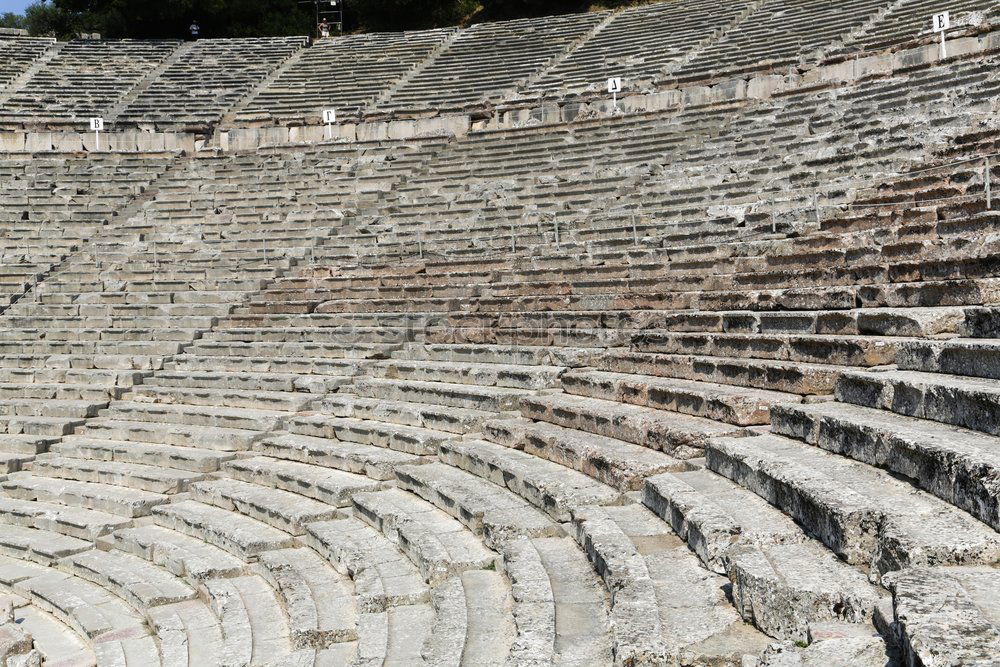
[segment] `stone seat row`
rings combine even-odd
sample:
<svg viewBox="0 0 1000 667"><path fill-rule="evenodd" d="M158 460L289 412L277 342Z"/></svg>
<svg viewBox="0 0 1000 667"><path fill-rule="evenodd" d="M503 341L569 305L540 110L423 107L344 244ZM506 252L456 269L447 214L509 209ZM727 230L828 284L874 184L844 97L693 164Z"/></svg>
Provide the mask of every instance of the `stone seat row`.
<svg viewBox="0 0 1000 667"><path fill-rule="evenodd" d="M100 115L138 83L177 48L179 42L167 41L135 41L129 40L110 42L82 40L67 43L27 80L5 97L0 123L19 124L26 121L69 120Z"/></svg>
<svg viewBox="0 0 1000 667"><path fill-rule="evenodd" d="M129 124L207 126L221 121L254 124L317 122L320 110L333 102L347 114L365 110L392 111L476 105L486 101L520 100L591 90L611 74L623 75L637 89L694 81L739 72L773 69L811 59L836 59L850 53L899 47L926 39L926 5L917 2L891 8L876 0L857 0L833 15L822 3L789 3L777 0L757 5L740 3L722 10L697 0L677 4L663 3L611 13L594 13L475 25L463 30L351 36L322 40L303 50L304 38L205 40L182 46L178 42L76 41L61 45L23 38L2 39L12 56L5 82L18 81L6 99L3 120L7 125L61 125L99 113ZM993 17L987 2L966 0L953 9L960 29L983 29ZM193 72L218 78L217 85L191 86L186 73ZM508 66L499 70L485 55L497 54ZM772 26L777 17L790 28L778 36ZM440 81L449 81L450 94L438 90ZM634 57L636 48L647 55Z"/></svg>

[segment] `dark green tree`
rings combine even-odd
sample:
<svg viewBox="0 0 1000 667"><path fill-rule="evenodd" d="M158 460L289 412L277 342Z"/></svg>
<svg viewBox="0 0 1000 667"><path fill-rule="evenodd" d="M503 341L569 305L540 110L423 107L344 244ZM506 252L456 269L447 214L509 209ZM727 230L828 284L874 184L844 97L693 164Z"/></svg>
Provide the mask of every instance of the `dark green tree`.
<svg viewBox="0 0 1000 667"><path fill-rule="evenodd" d="M0 28L8 28L23 29L26 27L25 16L11 12L6 12L0 15Z"/></svg>
<svg viewBox="0 0 1000 667"><path fill-rule="evenodd" d="M42 0L28 7L24 20L32 34L54 34L65 39L81 32L99 32L106 38L132 38L147 39L184 37L192 20L198 20L204 37L276 36L309 34L312 28L312 7L294 0L114 0Z"/></svg>
<svg viewBox="0 0 1000 667"><path fill-rule="evenodd" d="M315 27L315 3L309 0L39 0L30 6L23 17L5 15L0 21L5 25L25 27L33 34L70 38L81 32L99 32L106 38L183 38L192 20L198 20L203 37L275 36L312 34ZM585 11L594 7L592 0L341 0L345 5L346 30L385 31L414 30L485 21ZM641 2L646 0L600 0L601 8Z"/></svg>

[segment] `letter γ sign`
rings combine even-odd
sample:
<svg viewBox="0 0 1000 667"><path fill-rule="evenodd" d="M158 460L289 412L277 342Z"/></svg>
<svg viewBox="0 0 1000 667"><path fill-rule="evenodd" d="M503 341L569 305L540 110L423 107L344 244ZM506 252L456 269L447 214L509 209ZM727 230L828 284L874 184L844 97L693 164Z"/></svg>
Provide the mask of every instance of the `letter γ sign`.
<svg viewBox="0 0 1000 667"><path fill-rule="evenodd" d="M327 139L332 139L332 125L336 123L336 109L327 109L323 111L323 121L326 126Z"/></svg>
<svg viewBox="0 0 1000 667"><path fill-rule="evenodd" d="M607 91L613 95L613 104L615 109L617 109L617 94L622 91L622 79L619 77L613 77L607 79Z"/></svg>
<svg viewBox="0 0 1000 667"><path fill-rule="evenodd" d="M948 11L945 11L934 15L932 20L933 24L933 31L941 34L941 58L943 59L947 57L945 38L945 33L950 27L950 15Z"/></svg>

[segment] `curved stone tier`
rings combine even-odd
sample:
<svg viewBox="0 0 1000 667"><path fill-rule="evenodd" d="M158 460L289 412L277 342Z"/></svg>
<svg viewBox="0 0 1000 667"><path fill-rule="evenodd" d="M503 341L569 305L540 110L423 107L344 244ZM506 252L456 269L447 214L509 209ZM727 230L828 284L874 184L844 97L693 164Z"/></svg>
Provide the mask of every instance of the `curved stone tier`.
<svg viewBox="0 0 1000 667"><path fill-rule="evenodd" d="M8 665L537 665L868 666L990 663L997 659L998 468L1000 300L996 200L986 191L998 182L995 55L979 55L781 97L430 139L282 147L255 152L0 160L0 294L0 654Z"/></svg>
<svg viewBox="0 0 1000 667"><path fill-rule="evenodd" d="M947 8L952 18L949 33L961 55L970 52L970 40L991 32L998 18L997 6L988 0L954 0L946 8L927 0L854 0L846 5L826 0L743 0L721 4L699 0L668 0L612 10L476 24L466 27L405 32L345 35L308 42L306 37L206 39L195 42L74 40L66 43L24 37L0 36L0 129L85 131L89 117L105 117L108 130L141 130L132 150L165 140L142 136L149 131L212 133L213 128L320 127L324 110L337 109L341 121L456 115L475 121L491 115L496 106L524 107L524 120L552 113L550 103L566 105L564 117L575 116L579 100L603 102L609 77L623 79L622 96L667 92L682 106L705 95L702 85L722 82L719 99L768 95L782 77L793 84L809 77L817 66L830 65L829 82L931 61L937 35L931 31L931 16ZM994 34L977 47L988 53L996 49ZM881 57L881 63L865 62L856 70L850 59ZM894 60L890 55L905 48L912 51ZM762 76L747 89L746 76Z"/></svg>

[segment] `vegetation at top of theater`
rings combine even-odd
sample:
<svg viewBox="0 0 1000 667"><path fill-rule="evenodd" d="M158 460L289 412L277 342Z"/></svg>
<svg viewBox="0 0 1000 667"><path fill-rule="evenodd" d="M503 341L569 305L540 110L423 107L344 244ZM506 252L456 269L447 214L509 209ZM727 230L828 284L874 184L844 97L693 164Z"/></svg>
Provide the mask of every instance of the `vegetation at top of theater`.
<svg viewBox="0 0 1000 667"><path fill-rule="evenodd" d="M71 38L80 33L98 32L105 38L185 38L192 20L198 20L202 37L248 37L310 34L314 28L314 6L311 1L289 0L176 0L153 2L149 0L38 0L21 15L10 13L0 14L0 27L27 29L32 35ZM412 30L495 20L594 10L646 2L651 0L601 0L599 5L592 0L345 0L345 29L349 31Z"/></svg>

